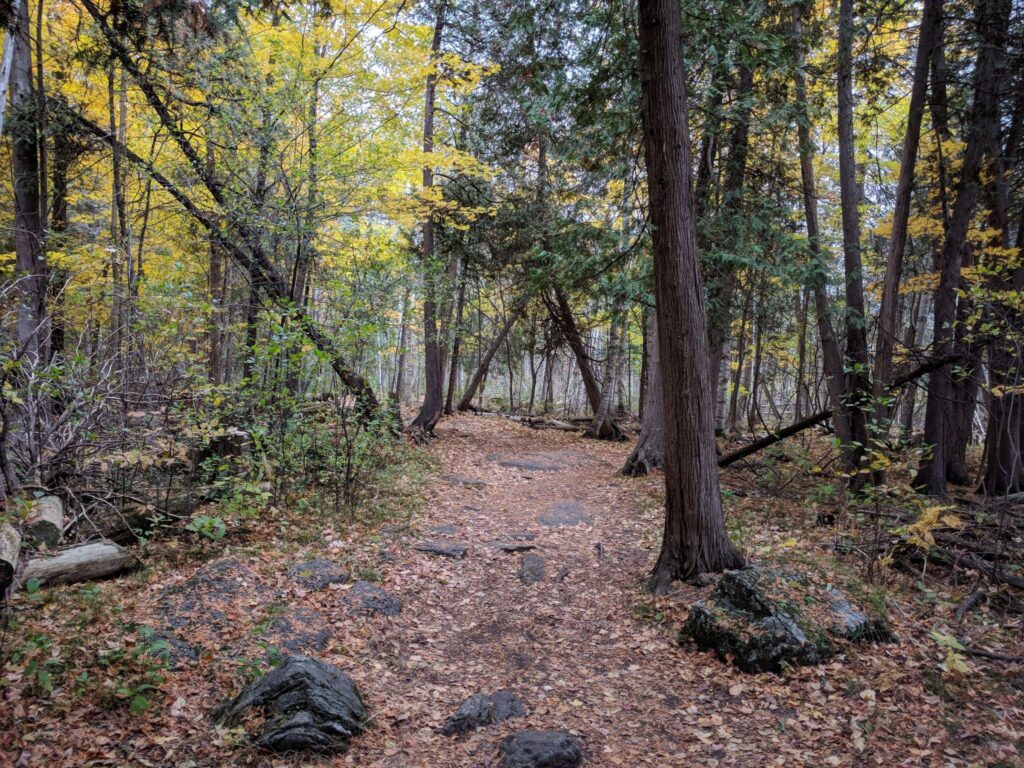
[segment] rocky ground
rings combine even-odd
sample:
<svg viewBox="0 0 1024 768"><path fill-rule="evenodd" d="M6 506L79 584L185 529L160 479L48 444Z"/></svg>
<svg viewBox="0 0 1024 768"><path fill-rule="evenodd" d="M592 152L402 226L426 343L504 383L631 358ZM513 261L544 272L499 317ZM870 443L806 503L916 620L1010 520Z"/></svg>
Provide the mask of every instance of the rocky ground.
<svg viewBox="0 0 1024 768"><path fill-rule="evenodd" d="M55 639L45 651L26 651L8 664L0 725L0 763L21 766L145 765L150 766L301 765L312 758L273 755L254 749L245 735L259 724L250 716L214 726L213 710L268 668L267 659L303 653L345 672L355 682L370 717L365 731L352 737L349 752L322 759L328 764L390 767L536 765L508 756L532 749L536 731L555 731L570 758L577 747L585 766L941 765L1021 765L1021 665L972 658L950 668L946 638L956 602L952 592L925 601L909 581L892 577L887 600L868 587L860 597L878 602L900 641L871 646L838 641L820 664L752 675L677 639L693 603L710 599L715 586L683 586L655 602L642 589L642 578L654 562L660 531L660 478L630 480L617 475L629 446L588 441L572 434L530 430L498 418L461 417L444 421L429 449L437 469L416 514L369 527L333 525L295 535L302 519L293 515L285 536L271 526L209 555L207 562L160 560L143 573L61 596L21 596L7 650L24 647L40 631ZM738 470L725 476L730 525L750 558L843 585L855 581L859 565L833 556L836 533L809 524L806 507L792 492L773 494ZM134 710L123 691L97 698L97 686L63 674L48 692L25 659L69 658L67 670L115 653L122 678L143 679L139 661L153 656L157 685L139 692L149 703ZM1019 619L988 617L978 636L1019 639ZM92 589L96 604L83 619L83 590Z"/></svg>

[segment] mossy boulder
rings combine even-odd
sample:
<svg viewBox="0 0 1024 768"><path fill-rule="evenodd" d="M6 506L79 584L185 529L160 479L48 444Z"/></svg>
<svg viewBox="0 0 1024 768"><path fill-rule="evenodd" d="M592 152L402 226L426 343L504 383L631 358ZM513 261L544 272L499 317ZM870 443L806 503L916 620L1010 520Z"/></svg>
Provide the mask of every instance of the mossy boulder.
<svg viewBox="0 0 1024 768"><path fill-rule="evenodd" d="M694 604L680 632L680 642L695 645L702 650L712 650L722 661L730 661L741 670L748 673L781 672L785 667L821 664L836 653L838 642L888 642L896 639L884 620L855 607L848 594L834 585L805 574L754 568L725 572L708 601Z"/></svg>

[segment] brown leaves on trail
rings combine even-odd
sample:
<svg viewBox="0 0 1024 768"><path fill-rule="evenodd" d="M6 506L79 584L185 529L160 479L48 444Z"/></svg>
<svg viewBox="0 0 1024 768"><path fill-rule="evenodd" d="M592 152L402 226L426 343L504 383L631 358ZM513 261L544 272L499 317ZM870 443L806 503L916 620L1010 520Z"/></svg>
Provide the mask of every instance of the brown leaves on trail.
<svg viewBox="0 0 1024 768"><path fill-rule="evenodd" d="M830 663L780 676L750 676L674 642L689 606L712 589L681 585L665 598L652 599L639 586L654 560L661 528L660 477L625 479L616 474L629 447L583 440L572 434L529 430L496 418L460 417L443 422L431 447L439 475L425 486L423 507L414 518L369 529L328 524L303 544L281 542L280 527L303 530L299 514L254 524L248 544L227 554L241 564L235 596L206 605L223 613L222 630L198 625L184 637L200 646L199 657L167 671L145 710L133 714L114 686L137 679L143 664L132 652L146 644L136 626L161 627L160 599L170 585L182 585L206 564L165 558L144 575L90 587L51 592L53 600L19 597L8 648L24 655L7 663L0 719L0 765L298 766L311 761L257 754L245 746L241 732L211 727L210 711L265 665L267 630L276 617L315 611L326 618L330 636L320 658L351 673L374 716L373 728L329 764L402 768L491 765L499 740L520 729L568 729L581 737L587 766L923 766L1019 764L1022 729L1020 670L970 658L966 675L941 669L945 653L928 632L949 633L955 607L952 594L929 601L911 582L891 585L888 605L901 644L847 649ZM810 564L850 575L859 564L833 560L833 532L807 524L806 502L792 486L781 499L759 489L739 470L730 470L723 482L746 495L728 497L728 516L752 558L784 560L788 569ZM471 694L510 690L524 701L528 715L458 737L443 737L438 728ZM370 580L402 600L402 612L393 617L351 614L343 599L357 579ZM310 590L288 577L287 568L316 556L338 561L353 580ZM546 566L541 581L525 584L517 577L525 553L503 551L492 544L529 537ZM1014 625L1007 632L992 621L962 627L977 642L1007 649ZM465 559L438 558L413 549L425 539L469 545ZM549 526L539 520L556 506L568 503L585 511L574 524ZM31 659L52 663L54 686L48 693L26 669ZM52 637L51 645L24 650L31 637ZM119 652L117 666L100 667L95 659ZM539 459L558 468L540 470L522 466ZM492 456L526 459L508 467Z"/></svg>

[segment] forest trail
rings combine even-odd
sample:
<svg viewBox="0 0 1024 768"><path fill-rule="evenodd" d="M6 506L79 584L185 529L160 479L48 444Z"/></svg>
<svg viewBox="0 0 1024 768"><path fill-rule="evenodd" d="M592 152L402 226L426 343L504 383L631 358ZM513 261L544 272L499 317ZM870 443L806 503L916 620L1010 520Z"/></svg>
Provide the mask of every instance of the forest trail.
<svg viewBox="0 0 1024 768"><path fill-rule="evenodd" d="M75 694L69 678L52 699L20 697L24 676L9 693L21 725L21 748L0 752L12 765L276 766L310 765L303 757L273 757L249 747L243 730L212 727L211 712L266 669L273 653L311 655L352 675L373 717L369 730L352 741L350 751L321 763L383 768L482 768L495 765L496 746L507 735L526 729L567 729L579 736L587 766L980 765L979 755L1015 754L1014 678L944 678L920 613L935 610L908 591L890 593L890 619L902 643L851 648L819 666L793 669L782 675L748 675L675 641L690 606L713 588L680 585L655 602L641 587L657 553L662 521L662 477L628 479L617 474L630 446L527 428L499 418L460 416L443 421L429 447L431 474L424 483L409 473L409 491L423 500L411 514L396 504L389 519L367 526L295 506L240 525L216 548L169 547L138 574L69 592L32 609L32 632L79 639L47 650L56 660L79 660L108 694ZM744 541L747 557L847 574L850 568L834 556L835 531L815 526L805 497L780 493L788 482L776 473L769 489L749 471L729 470L724 475L729 523ZM440 728L468 697L503 690L519 696L528 714L458 736L443 736ZM137 686L153 637L169 645L173 659L159 670L159 690L144 691L152 705L132 714L116 686ZM419 550L427 543L465 546L464 557L437 556ZM992 690L972 699L963 687L985 679ZM505 552L494 543L535 546L529 552Z"/></svg>
<svg viewBox="0 0 1024 768"><path fill-rule="evenodd" d="M617 475L629 446L581 439L578 435L528 429L501 419L470 416L444 420L430 449L440 464L425 503L409 531L384 538L384 587L404 600L400 616L373 619L374 638L366 647L367 658L346 660L377 717L377 729L354 741L351 754L338 763L381 766L491 766L495 747L503 736L521 729L567 728L581 737L588 766L639 766L833 764L851 764L859 757L849 723L876 715L875 702L852 696L824 708L825 700L841 697L828 681L832 665L798 672L790 684L772 675L746 676L706 655L678 647L674 638L686 611L678 600L655 607L640 586L657 553L661 521L661 477L633 480ZM510 689L524 701L529 715L454 738L440 735L438 728L469 695ZM526 585L517 575L526 555L499 551L493 542L519 540L524 533L534 534L531 553L544 559L544 578ZM412 549L420 538L469 546L464 560L433 556ZM576 517L579 523L551 527L543 522Z"/></svg>

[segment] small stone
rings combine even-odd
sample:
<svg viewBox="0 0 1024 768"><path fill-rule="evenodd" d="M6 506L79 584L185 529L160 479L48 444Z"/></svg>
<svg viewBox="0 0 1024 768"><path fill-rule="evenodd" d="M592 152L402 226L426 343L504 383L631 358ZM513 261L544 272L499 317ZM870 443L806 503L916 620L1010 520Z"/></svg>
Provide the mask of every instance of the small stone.
<svg viewBox="0 0 1024 768"><path fill-rule="evenodd" d="M400 599L388 593L379 587L367 581L359 581L344 594L343 602L348 606L348 612L352 614L381 615L390 617L398 615L401 611L402 603Z"/></svg>
<svg viewBox="0 0 1024 768"><path fill-rule="evenodd" d="M351 738L365 731L369 716L356 685L346 673L317 659L301 656L289 656L282 664L242 690L236 698L225 703L214 712L214 721L231 727L242 721L250 709L262 711L266 718L261 728L253 736L256 745L274 752L310 751L320 753L337 753L347 751Z"/></svg>
<svg viewBox="0 0 1024 768"><path fill-rule="evenodd" d="M581 524L590 524L593 518L586 513L586 509L580 502L570 502L557 504L550 508L548 512L540 516L538 520L541 524L551 527L560 527L573 526Z"/></svg>
<svg viewBox="0 0 1024 768"><path fill-rule="evenodd" d="M536 539L536 534L530 531L516 531L508 534L503 538L513 541L532 541Z"/></svg>
<svg viewBox="0 0 1024 768"><path fill-rule="evenodd" d="M517 733L505 738L499 745L499 768L574 768L582 764L582 751L577 737L565 730L530 730Z"/></svg>
<svg viewBox="0 0 1024 768"><path fill-rule="evenodd" d="M526 715L526 710L521 700L509 691L501 690L489 695L477 694L466 700L459 708L444 724L441 729L443 735L452 735L467 732L488 725L499 723L514 717L522 717Z"/></svg>
<svg viewBox="0 0 1024 768"><path fill-rule="evenodd" d="M288 570L289 577L305 589L312 591L320 590L332 584L343 583L347 582L351 576L337 563L319 557L311 560L293 565Z"/></svg>
<svg viewBox="0 0 1024 768"><path fill-rule="evenodd" d="M546 564L545 559L537 555L529 554L524 556L522 564L518 572L518 577L523 584L530 585L541 581L545 578Z"/></svg>
<svg viewBox="0 0 1024 768"><path fill-rule="evenodd" d="M414 546L414 550L428 554L455 559L461 559L465 557L468 551L468 545L457 543L447 543L432 541L424 541Z"/></svg>

